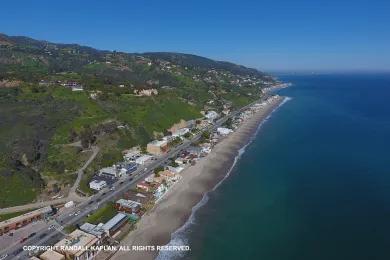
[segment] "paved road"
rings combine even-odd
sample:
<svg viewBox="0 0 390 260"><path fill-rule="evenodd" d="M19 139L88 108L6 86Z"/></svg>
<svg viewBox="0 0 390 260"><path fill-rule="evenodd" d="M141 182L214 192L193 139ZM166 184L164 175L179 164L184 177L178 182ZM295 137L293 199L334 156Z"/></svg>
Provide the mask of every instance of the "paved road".
<svg viewBox="0 0 390 260"><path fill-rule="evenodd" d="M68 197L74 196L78 196L76 193L76 189L77 189L82 178L83 174L85 170L95 158L99 152L100 148L96 146L92 146L91 148L93 153L92 154L88 160L85 163L77 172L77 178L69 192Z"/></svg>
<svg viewBox="0 0 390 260"><path fill-rule="evenodd" d="M196 135L190 140L186 140L176 147L172 149L164 156L157 158L157 160L146 166L139 167L131 176L127 176L123 178L118 182L114 184L114 190L104 189L92 196L75 207L72 215L68 213L57 216L52 222L57 228L53 230L42 229L32 238L23 243L14 245L2 251L0 255L6 253L9 255L7 259L24 259L28 257L28 252L22 250L23 245L51 245L64 237L64 233L61 231L63 226L67 226L71 225L80 224L84 217L96 210L102 205L110 201L114 201L118 199L128 190L136 186L137 182L151 174L155 168L163 164L170 158L174 157L182 150L190 146L194 142L199 140L203 131L211 131L222 125L229 118L233 117L259 101L256 101L220 119L213 125L205 129Z"/></svg>

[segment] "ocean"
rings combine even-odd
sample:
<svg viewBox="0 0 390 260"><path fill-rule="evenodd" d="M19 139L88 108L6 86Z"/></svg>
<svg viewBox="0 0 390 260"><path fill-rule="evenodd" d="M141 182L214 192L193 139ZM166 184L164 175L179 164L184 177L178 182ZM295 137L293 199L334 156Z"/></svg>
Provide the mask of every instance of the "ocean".
<svg viewBox="0 0 390 260"><path fill-rule="evenodd" d="M187 259L191 260L240 259L288 260L353 259L390 259L390 74L335 74L331 75L306 75L280 76L282 80L293 83L291 87L278 91L282 95L292 98L278 109L261 126L251 142L244 148L227 178L204 198L193 210L193 214L185 225L173 234L171 244L188 244L192 250L186 253L172 253L160 255L159 259Z"/></svg>

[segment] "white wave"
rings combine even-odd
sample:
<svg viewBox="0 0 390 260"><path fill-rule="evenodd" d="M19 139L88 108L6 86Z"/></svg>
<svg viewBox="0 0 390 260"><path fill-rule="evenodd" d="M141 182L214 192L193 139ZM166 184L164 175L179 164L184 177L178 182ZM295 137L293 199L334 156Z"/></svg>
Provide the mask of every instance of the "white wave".
<svg viewBox="0 0 390 260"><path fill-rule="evenodd" d="M288 101L292 99L291 97L285 97L283 101L259 124L254 134L250 138L248 142L241 148L239 149L237 154L232 165L229 169L227 173L221 181L217 183L211 191L205 193L201 201L196 204L192 209L191 214L188 220L179 228L175 232L171 234L171 241L166 245L171 246L177 246L188 245L188 234L191 232L190 227L196 223L195 215L198 209L205 205L209 199L209 193L215 191L231 173L238 161L245 152L247 147L253 142L262 126L272 115L274 112ZM161 251L156 258L156 260L172 260L179 259L185 256L187 252L183 251Z"/></svg>

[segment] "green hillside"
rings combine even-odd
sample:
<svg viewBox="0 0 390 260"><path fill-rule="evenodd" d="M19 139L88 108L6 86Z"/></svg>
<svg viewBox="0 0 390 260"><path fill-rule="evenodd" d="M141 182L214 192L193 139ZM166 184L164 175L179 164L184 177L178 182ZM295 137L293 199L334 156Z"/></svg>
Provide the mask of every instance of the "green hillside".
<svg viewBox="0 0 390 260"><path fill-rule="evenodd" d="M273 78L259 71L230 63L217 61L193 55L174 53L150 53L140 54L104 51L74 44L59 44L36 40L25 37L17 37L0 34L0 182L6 184L0 192L0 207L17 205L32 201L42 192L49 196L59 189L64 189L72 184L75 178L74 172L86 161L90 154L89 145L98 145L103 149L91 167L97 168L111 163L120 157L121 150L137 145L142 146L163 133L171 126L182 119L187 120L201 117L200 111L211 109L222 111L223 107L237 108L259 98L263 87L273 82ZM84 87L82 91L71 91L71 84ZM151 90L155 91L153 95L139 94ZM68 146L81 142L82 146Z"/></svg>

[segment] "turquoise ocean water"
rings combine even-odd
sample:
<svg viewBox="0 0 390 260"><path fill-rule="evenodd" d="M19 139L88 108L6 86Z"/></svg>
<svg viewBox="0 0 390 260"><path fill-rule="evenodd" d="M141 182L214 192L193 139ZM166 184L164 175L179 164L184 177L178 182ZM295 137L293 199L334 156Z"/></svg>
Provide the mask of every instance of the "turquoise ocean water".
<svg viewBox="0 0 390 260"><path fill-rule="evenodd" d="M192 248L189 253L182 254L172 253L160 255L160 259L199 259L203 260L226 259L300 260L341 259L390 259L390 75L378 74L354 75L318 75L281 77L281 79L294 83L292 87L278 92L292 98L278 109L259 130L253 141L247 147L228 177L215 190L210 192L196 208L188 223L174 234L171 244L187 244Z"/></svg>

